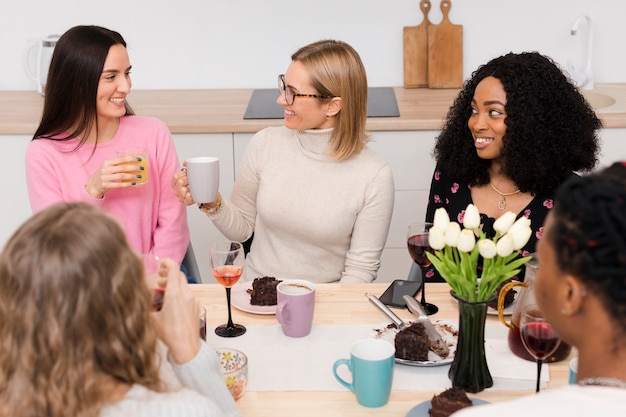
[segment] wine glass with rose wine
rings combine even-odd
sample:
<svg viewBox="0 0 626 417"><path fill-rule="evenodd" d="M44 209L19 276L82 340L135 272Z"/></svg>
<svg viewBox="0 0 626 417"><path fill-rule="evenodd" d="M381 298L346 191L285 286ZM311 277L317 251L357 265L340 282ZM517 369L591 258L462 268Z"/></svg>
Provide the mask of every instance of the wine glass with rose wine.
<svg viewBox="0 0 626 417"><path fill-rule="evenodd" d="M427 315L438 313L438 308L436 305L426 302L425 295L425 285L427 268L431 265L431 262L426 255L427 252L433 253L434 252L430 246L429 241L429 230L432 226L432 223L428 222L417 222L409 225L407 235L407 244L410 255L414 262L420 267L422 279L421 295L421 299L420 303L423 307Z"/></svg>
<svg viewBox="0 0 626 417"><path fill-rule="evenodd" d="M226 291L228 311L228 323L219 326L214 330L218 336L225 337L238 337L246 332L245 326L233 323L231 311L231 287L236 284L242 274L245 257L242 244L238 242L226 241L221 241L213 244L211 248L211 266L213 275L218 282L225 287Z"/></svg>
<svg viewBox="0 0 626 417"><path fill-rule="evenodd" d="M537 365L537 377L536 392L540 391L540 384L541 368L543 361L553 354L560 344L560 339L549 322L546 321L538 306L532 305L527 308L522 314L521 321L520 320L522 341L527 351L536 359Z"/></svg>

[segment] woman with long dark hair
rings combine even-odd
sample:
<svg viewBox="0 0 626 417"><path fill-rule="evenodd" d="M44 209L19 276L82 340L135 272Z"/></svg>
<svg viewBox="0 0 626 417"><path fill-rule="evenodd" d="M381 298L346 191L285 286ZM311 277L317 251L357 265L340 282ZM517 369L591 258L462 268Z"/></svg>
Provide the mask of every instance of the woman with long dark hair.
<svg viewBox="0 0 626 417"><path fill-rule="evenodd" d="M154 254L181 262L189 244L189 234L185 208L181 207L170 186L171 178L180 167L170 132L164 124L156 119L134 115L127 100L132 85L130 76L131 66L124 39L119 33L99 26L75 26L61 36L54 50L46 86L43 116L26 153L26 177L31 206L34 213L60 201L83 201L98 206L120 220L131 244L137 252ZM117 151L130 148L145 149L145 154L118 156Z"/></svg>

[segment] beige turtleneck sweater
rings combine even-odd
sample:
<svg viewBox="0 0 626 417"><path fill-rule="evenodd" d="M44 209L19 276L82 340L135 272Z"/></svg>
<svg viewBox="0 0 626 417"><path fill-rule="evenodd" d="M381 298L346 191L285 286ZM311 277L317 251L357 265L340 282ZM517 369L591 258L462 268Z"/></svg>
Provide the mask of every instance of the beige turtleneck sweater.
<svg viewBox="0 0 626 417"><path fill-rule="evenodd" d="M370 282L374 280L380 265L380 257L387 238L394 202L394 186L392 173L388 164L367 147L359 154L347 160L335 161L330 157L329 142L332 129L297 131L282 127L263 129L253 137L244 154L230 200L224 200L221 210L216 214L209 215L218 229L230 240L245 241L254 231L254 240L243 271L242 281L249 281L262 276L271 276L281 279L304 279L316 282Z"/></svg>

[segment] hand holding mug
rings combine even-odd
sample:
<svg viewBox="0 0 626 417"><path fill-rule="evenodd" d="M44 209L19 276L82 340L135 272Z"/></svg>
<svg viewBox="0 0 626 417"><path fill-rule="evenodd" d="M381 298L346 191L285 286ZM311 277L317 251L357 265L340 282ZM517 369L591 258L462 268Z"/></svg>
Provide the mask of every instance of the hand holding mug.
<svg viewBox="0 0 626 417"><path fill-rule="evenodd" d="M188 206L194 204L195 202L192 197L188 184L189 183L187 170L185 161L183 164L183 168L175 173L172 182L172 187L174 190L176 196L180 202Z"/></svg>
<svg viewBox="0 0 626 417"><path fill-rule="evenodd" d="M189 205L196 203L211 203L217 201L217 196L219 188L219 159L215 157L194 157L183 162L183 168L173 176L172 186L178 199L184 204Z"/></svg>

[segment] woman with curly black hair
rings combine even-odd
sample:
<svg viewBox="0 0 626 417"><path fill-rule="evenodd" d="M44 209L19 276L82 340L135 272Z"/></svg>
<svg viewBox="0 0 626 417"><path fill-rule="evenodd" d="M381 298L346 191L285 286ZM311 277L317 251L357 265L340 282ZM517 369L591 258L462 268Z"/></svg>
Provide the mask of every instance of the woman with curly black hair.
<svg viewBox="0 0 626 417"><path fill-rule="evenodd" d="M535 52L503 54L478 68L466 82L448 113L442 132L437 139L433 154L437 163L431 185L426 221L432 221L437 207L445 207L453 220L462 221L466 205L473 203L480 212L484 230L490 237L494 235L493 222L508 210L530 219L533 235L521 252L524 256L535 251L535 246L542 233L544 219L553 204L553 194L561 183L576 172L590 171L595 167L599 150L598 131L603 125L587 101L552 59Z"/></svg>

